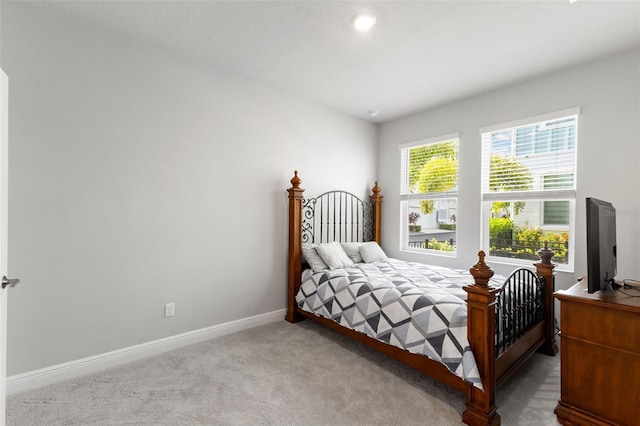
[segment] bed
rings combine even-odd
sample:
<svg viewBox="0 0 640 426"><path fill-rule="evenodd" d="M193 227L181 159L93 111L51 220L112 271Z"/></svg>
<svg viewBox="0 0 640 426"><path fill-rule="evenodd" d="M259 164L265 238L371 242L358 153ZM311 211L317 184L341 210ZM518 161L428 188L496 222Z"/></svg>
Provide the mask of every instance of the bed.
<svg viewBox="0 0 640 426"><path fill-rule="evenodd" d="M468 401L461 420L468 425L500 425L495 399L496 387L536 351L552 356L557 354L553 305L554 277L553 251L545 247L538 252L541 260L534 264L535 269L519 268L507 277L497 276L484 261L485 252L479 251L478 262L467 271L389 259L380 247L382 197L377 181L368 200L362 200L353 194L339 190L326 192L314 198L306 198L296 170L288 190L289 213L287 321L294 323L309 318L348 336L464 393Z"/></svg>

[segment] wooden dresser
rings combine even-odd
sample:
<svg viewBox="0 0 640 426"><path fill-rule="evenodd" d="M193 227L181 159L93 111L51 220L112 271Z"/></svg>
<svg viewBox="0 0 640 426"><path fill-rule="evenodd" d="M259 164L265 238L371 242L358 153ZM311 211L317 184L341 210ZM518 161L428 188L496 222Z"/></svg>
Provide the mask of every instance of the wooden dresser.
<svg viewBox="0 0 640 426"><path fill-rule="evenodd" d="M569 289L555 292L555 297L560 300L561 398L555 410L559 422L564 425L640 425L640 297L630 297L618 291L613 296L586 293L587 280L582 280ZM640 289L624 289L626 293L640 296Z"/></svg>

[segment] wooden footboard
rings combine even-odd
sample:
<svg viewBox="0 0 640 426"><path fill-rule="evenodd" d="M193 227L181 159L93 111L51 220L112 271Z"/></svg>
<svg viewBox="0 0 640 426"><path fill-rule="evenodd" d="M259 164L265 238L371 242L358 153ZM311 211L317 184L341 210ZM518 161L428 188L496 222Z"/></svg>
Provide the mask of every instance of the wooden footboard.
<svg viewBox="0 0 640 426"><path fill-rule="evenodd" d="M496 353L496 381L499 385L509 374L515 370L532 354L536 351L551 356L555 356L559 350L555 341L555 321L553 295L555 288L554 265L551 261L554 252L546 246L538 252L541 261L535 264L537 277L541 280L541 297L542 318L531 321L532 326L525 329L513 344Z"/></svg>
<svg viewBox="0 0 640 426"><path fill-rule="evenodd" d="M468 315L468 339L476 360L484 390L479 389L450 372L445 366L422 355L412 353L379 341L359 332L348 329L332 321L301 310L297 306L295 297L301 285L302 265L303 219L304 190L300 186L301 181L296 172L291 180L292 187L288 189L289 197L289 224L288 291L286 320L293 323L308 317L318 322L392 357L453 388L465 393L468 401L461 420L470 425L500 425L500 417L496 412L495 396L496 386L534 352L538 351L554 356L557 352L554 334L554 311L553 306L554 278L554 266L551 262L553 251L546 249L539 250L541 261L535 264L537 275L544 278L543 295L545 309L542 321L529 330L514 343L497 355L496 346L496 297L501 290L487 285L494 272L484 262L484 252L479 252L479 262L470 269L475 282L466 286ZM382 198L377 182L369 198L373 209L373 229L371 234L374 241L380 243L381 207Z"/></svg>
<svg viewBox="0 0 640 426"><path fill-rule="evenodd" d="M535 264L536 274L544 280L541 297L544 308L541 321L529 328L515 341L502 352L498 354L496 347L496 298L501 289L487 285L494 272L484 261L485 253L480 250L478 263L469 269L474 279L474 284L464 287L468 294L467 302L468 316L468 338L482 379L483 391L471 386L467 398L467 407L463 414L463 421L470 425L500 425L500 418L496 411L495 396L497 386L531 356L537 350L549 355L556 355L558 350L555 342L553 293L554 289L554 266L551 262L554 253L546 247L538 252L541 262Z"/></svg>

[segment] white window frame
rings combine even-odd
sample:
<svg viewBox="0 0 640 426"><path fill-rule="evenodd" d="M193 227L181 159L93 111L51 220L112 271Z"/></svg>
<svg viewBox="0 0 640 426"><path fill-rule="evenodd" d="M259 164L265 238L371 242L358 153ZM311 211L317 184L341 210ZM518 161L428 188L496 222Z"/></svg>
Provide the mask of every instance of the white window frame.
<svg viewBox="0 0 640 426"><path fill-rule="evenodd" d="M575 229L576 193L575 184L578 172L577 164L578 127L580 112L580 107L567 109L513 121L492 125L479 129L482 143L482 182L486 179L489 164L486 160L485 145L483 135L494 131L505 130L568 117L576 117L575 131L574 164L572 172L574 176L574 188L569 189L538 190L503 192L485 192L484 183L481 189L481 246L487 251L487 259L495 263L530 266L531 260L515 259L489 255L489 219L491 215L491 203L497 201L569 201L569 223L566 227L569 233L569 243L567 264L557 264L556 270L573 272L575 263L575 242L576 238ZM543 230L546 226L541 223L540 226Z"/></svg>
<svg viewBox="0 0 640 426"><path fill-rule="evenodd" d="M433 200L444 200L455 199L457 207L458 205L458 189L451 191L432 193L411 194L404 191L408 186L409 154L409 150L413 148L452 141L456 141L458 146L458 154L460 149L460 135L458 132L435 137L418 140L398 145L401 152L401 176L400 199L400 219L399 223L400 231L400 251L457 258L457 249L451 252L439 250L417 248L409 247L408 218L410 201ZM456 215L457 221L460 215ZM456 237L457 235L457 225L456 227Z"/></svg>

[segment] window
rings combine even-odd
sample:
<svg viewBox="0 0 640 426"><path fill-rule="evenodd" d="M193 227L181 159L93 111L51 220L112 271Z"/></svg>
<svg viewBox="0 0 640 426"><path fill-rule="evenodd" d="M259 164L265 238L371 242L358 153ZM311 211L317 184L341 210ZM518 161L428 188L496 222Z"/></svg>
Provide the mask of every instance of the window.
<svg viewBox="0 0 640 426"><path fill-rule="evenodd" d="M401 145L401 213L402 223L401 250L434 251L453 254L456 248L457 194L458 174L458 135L456 134Z"/></svg>
<svg viewBox="0 0 640 426"><path fill-rule="evenodd" d="M545 201L544 204L543 225L563 225L568 226L569 224L570 206L568 201ZM545 189L555 189L572 188L574 180L573 174L563 174L561 175L550 175L544 176L543 187Z"/></svg>
<svg viewBox="0 0 640 426"><path fill-rule="evenodd" d="M573 245L572 230L574 226L577 125L579 109L575 108L515 122L502 124L481 129L483 149L482 164L482 194L483 208L482 225L483 247L489 247L489 256L529 261L538 259L537 252L546 242L555 253L554 262L571 269L573 264Z"/></svg>

